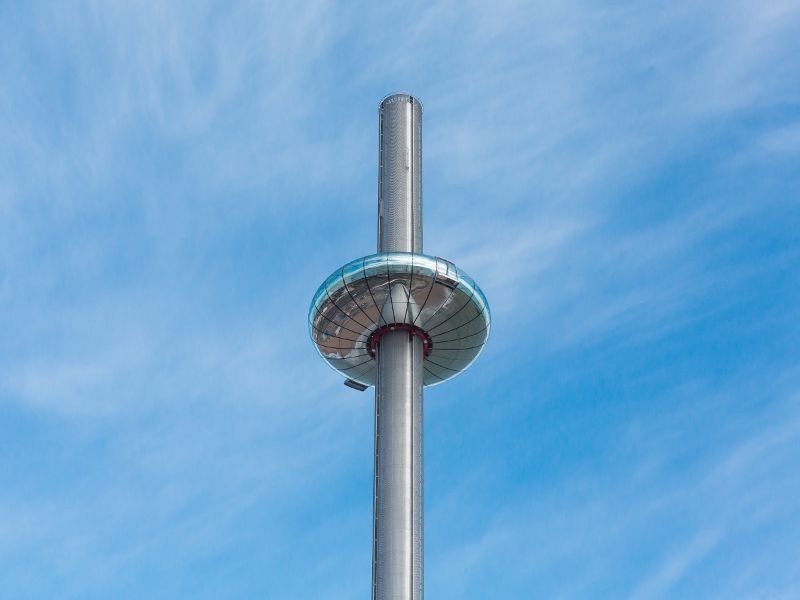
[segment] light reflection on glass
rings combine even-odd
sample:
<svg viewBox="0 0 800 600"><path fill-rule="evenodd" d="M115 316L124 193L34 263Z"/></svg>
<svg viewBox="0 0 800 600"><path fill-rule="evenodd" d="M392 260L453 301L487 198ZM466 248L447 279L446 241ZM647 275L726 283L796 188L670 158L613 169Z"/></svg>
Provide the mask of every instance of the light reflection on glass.
<svg viewBox="0 0 800 600"><path fill-rule="evenodd" d="M450 261L426 255L407 253L380 253L354 260L331 274L320 287L312 300L309 315L309 331L318 351L331 367L346 377L367 385L375 385L376 362L369 352L368 338L376 330L392 323L402 323L423 329L430 337L433 348L424 361L424 386L434 385L455 376L467 368L479 355L489 335L491 317L487 301L477 284Z"/></svg>

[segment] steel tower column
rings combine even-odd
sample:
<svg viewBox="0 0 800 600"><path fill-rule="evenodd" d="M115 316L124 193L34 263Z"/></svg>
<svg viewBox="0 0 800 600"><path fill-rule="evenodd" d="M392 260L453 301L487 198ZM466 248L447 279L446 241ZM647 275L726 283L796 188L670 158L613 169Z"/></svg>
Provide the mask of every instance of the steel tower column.
<svg viewBox="0 0 800 600"><path fill-rule="evenodd" d="M423 347L420 338L399 329L382 335L377 351L377 372L375 404L375 453L373 565L372 587L374 600L423 600ZM422 252L421 155L421 126L422 108L418 100L406 94L394 94L385 99L380 105L378 223L378 252ZM391 289L389 300L409 293L402 284L393 284L401 289Z"/></svg>
<svg viewBox="0 0 800 600"><path fill-rule="evenodd" d="M311 300L308 321L309 333L316 350L329 366L346 378L345 385L361 391L375 385L374 520L372 571L372 600L423 600L423 386L435 386L460 374L474 362L488 339L491 322L489 304L475 281L449 260L422 254L421 124L422 108L418 100L407 94L395 94L383 99L379 112L378 252L346 263L322 282Z"/></svg>

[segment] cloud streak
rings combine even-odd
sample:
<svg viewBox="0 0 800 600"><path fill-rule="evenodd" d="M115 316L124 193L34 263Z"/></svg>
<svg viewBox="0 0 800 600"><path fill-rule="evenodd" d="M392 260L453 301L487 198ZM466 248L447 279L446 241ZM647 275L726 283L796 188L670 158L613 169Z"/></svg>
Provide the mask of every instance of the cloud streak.
<svg viewBox="0 0 800 600"><path fill-rule="evenodd" d="M485 356L462 378L429 393L427 405L427 578L430 597L665 597L791 597L800 584L793 548L798 520L790 501L798 492L797 333L796 153L799 89L793 69L799 13L793 2L710 5L479 3L356 4L319 1L303 5L104 5L5 7L0 24L0 286L0 576L10 594L26 597L207 597L350 598L369 593L372 399L349 390L317 359L306 338L306 304L318 283L337 265L374 249L376 101L389 91L409 89L425 101L426 251L454 260L480 283L493 306L493 333Z"/></svg>

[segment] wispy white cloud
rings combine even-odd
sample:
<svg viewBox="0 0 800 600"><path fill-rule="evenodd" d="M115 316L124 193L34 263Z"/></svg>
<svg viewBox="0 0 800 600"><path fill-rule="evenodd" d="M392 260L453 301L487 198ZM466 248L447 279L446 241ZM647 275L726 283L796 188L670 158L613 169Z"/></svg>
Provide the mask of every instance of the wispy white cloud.
<svg viewBox="0 0 800 600"><path fill-rule="evenodd" d="M693 568L717 546L721 537L721 531L702 531L693 539L681 549L670 556L657 568L656 572L651 575L632 592L631 597L640 598L651 598L664 597L671 589L685 574L689 569Z"/></svg>
<svg viewBox="0 0 800 600"><path fill-rule="evenodd" d="M425 104L426 248L456 261L484 287L494 308L493 373L472 371L474 387L499 386L491 405L541 407L536 415L502 420L494 409L475 421L493 422L488 455L451 488L442 485L442 455L434 454L429 518L429 595L479 597L502 583L508 596L667 595L703 589L698 572L710 564L737 575L727 584L731 597L792 595L799 583L790 558L779 577L767 557L784 539L771 532L782 519L793 534L797 434L792 375L770 388L774 375L797 358L782 341L793 334L797 248L784 240L793 178L769 160L794 154L797 93L792 67L799 16L795 3L616 5L449 2L348 6L322 1L297 6L84 5L16 8L3 20L0 112L0 288L0 408L6 411L0 552L20 592L115 595L128 585L132 596L148 595L150 581L160 581L165 597L222 595L224 582L240 581L227 595L250 597L272 577L274 597L354 597L368 590L370 480L370 397L349 391L316 359L305 338L305 305L318 281L352 254L373 249L375 105L381 94L400 88L420 94ZM566 438L583 434L570 412L588 388L602 400L636 395L637 409L607 408L575 457L563 441L540 449L554 452L532 472L501 444L525 435L528 449L549 434L535 423L559 408ZM565 361L580 391L564 401L531 383L546 377L517 350L532 340L544 365ZM723 374L684 366L699 354L732 352L750 327L754 349ZM462 404L438 389L439 411L457 419ZM685 341L668 360L657 353L676 331ZM598 346L607 350L604 378L588 367ZM650 354L652 364L626 382L631 363ZM669 368L676 372L660 395L651 393ZM445 454L453 471L464 447ZM462 435L486 434L471 420ZM503 480L504 460L516 479Z"/></svg>
<svg viewBox="0 0 800 600"><path fill-rule="evenodd" d="M483 589L493 578L502 577L508 593L581 598L601 590L615 596L649 598L703 595L703 572L728 569L742 557L747 575L729 580L713 578L711 595L755 597L764 589L764 576L777 548L765 543L750 545L747 541L756 529L784 527L789 538L797 533L792 499L800 483L795 473L800 426L795 405L796 372L788 371L776 377L776 387L759 390L737 381L724 391L714 390L703 384L666 391L663 398L675 408L648 414L647 418L621 426L627 430L611 432L600 456L587 458L543 487L516 482L517 494L465 530L472 532L448 545L448 552L438 553L432 565L435 590L453 589L469 596L468 590ZM470 500L490 477L480 465L472 478L430 507L432 516L468 513L477 509ZM785 555L779 561L787 576L770 584L770 594L786 598L798 584L797 562ZM726 414L742 395L755 394L762 411L761 416ZM625 574L637 573L638 581L630 588ZM746 380L750 375L741 374L733 379Z"/></svg>

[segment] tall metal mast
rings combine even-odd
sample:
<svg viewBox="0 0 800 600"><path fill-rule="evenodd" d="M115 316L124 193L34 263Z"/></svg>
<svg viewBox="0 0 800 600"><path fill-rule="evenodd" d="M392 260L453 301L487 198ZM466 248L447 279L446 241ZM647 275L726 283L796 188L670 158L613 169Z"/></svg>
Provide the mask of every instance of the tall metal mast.
<svg viewBox="0 0 800 600"><path fill-rule="evenodd" d="M459 375L475 361L488 339L491 318L488 302L476 282L449 260L422 254L421 103L409 94L393 94L380 104L378 223L378 252L346 263L330 275L315 292L309 311L309 333L319 355L346 379L346 386L363 391L375 385L375 449L372 580L372 600L423 600L423 387L437 385Z"/></svg>
<svg viewBox="0 0 800 600"><path fill-rule="evenodd" d="M402 329L382 335L377 352L377 373L375 393L375 476L374 489L373 596L375 600L421 600L423 596L423 347L421 338ZM416 99L406 94L395 94L384 99L380 106L379 195L378 207L378 252L422 252L421 151L421 127L422 107ZM411 293L402 283L393 284L382 313L397 309ZM384 319L391 323L405 320L384 314Z"/></svg>

